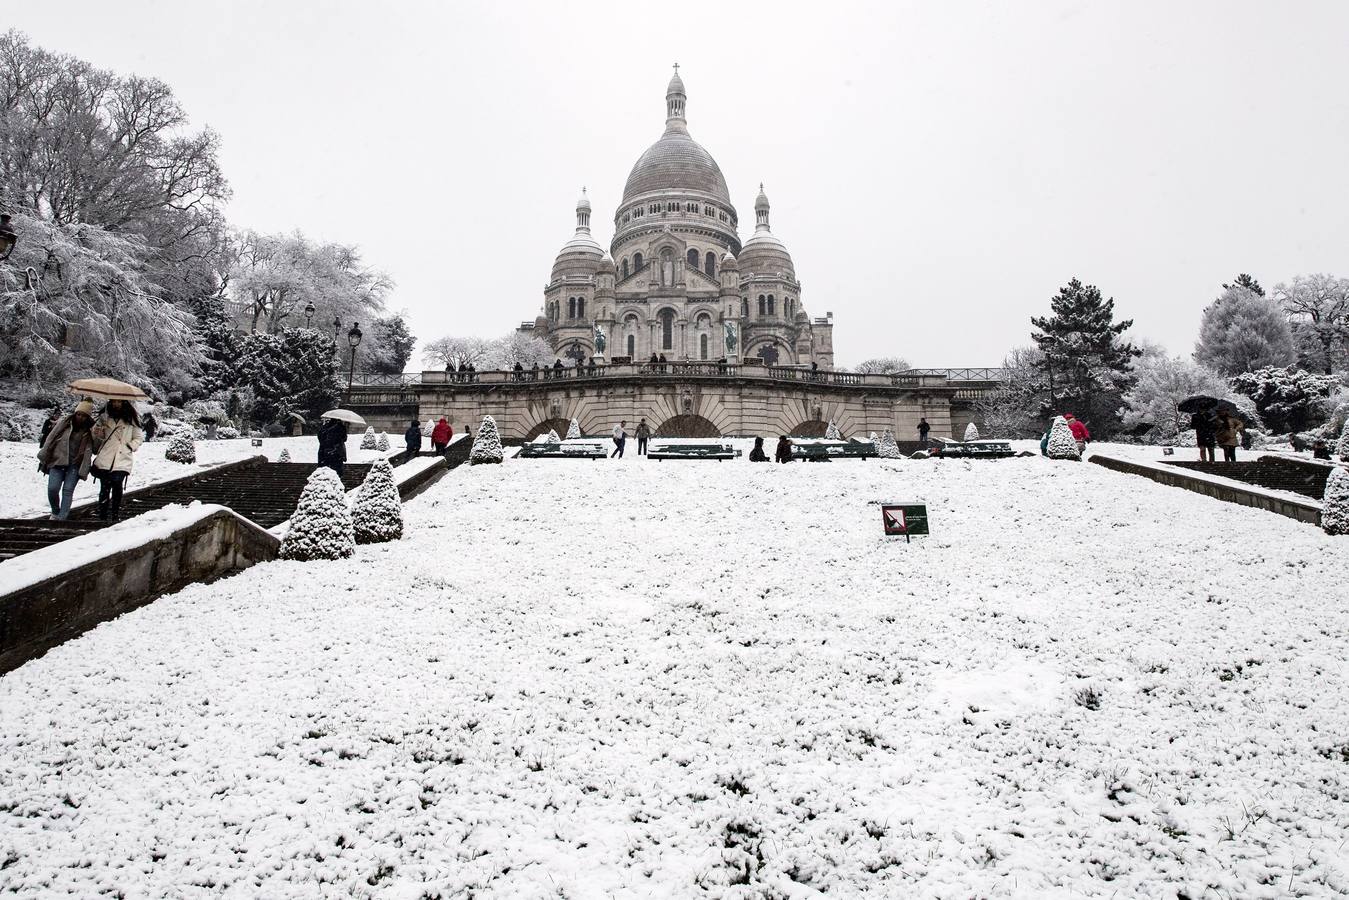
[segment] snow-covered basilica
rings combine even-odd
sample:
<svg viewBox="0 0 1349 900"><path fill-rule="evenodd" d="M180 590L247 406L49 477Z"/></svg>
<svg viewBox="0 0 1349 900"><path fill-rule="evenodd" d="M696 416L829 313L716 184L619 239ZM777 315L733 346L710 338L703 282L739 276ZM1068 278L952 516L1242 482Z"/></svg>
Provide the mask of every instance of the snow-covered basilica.
<svg viewBox="0 0 1349 900"><path fill-rule="evenodd" d="M742 244L738 231L739 219L726 181L715 159L688 133L686 90L677 67L666 91L665 133L639 157L626 181L619 209L614 213L614 235L607 254L591 234L591 204L583 192L576 209L576 231L556 256L545 292L542 314L520 330L545 338L564 358L641 362L660 355L671 361L757 358L767 365L833 367L832 315L811 319L802 302L802 289L786 246L770 229L770 204L761 184L754 206L754 234Z"/></svg>

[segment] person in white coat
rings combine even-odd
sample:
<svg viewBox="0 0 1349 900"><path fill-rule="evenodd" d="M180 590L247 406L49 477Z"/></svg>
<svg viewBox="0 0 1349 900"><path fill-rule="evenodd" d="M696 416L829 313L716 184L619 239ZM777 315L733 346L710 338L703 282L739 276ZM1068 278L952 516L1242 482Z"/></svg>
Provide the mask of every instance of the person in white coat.
<svg viewBox="0 0 1349 900"><path fill-rule="evenodd" d="M626 422L622 421L613 428L613 440L615 445L615 449L611 454L610 458L623 456L626 439L626 434L625 430Z"/></svg>
<svg viewBox="0 0 1349 900"><path fill-rule="evenodd" d="M99 519L118 519L125 482L132 470L135 452L144 439L138 415L133 405L127 401L111 400L92 429L97 450L94 456L92 472L100 483L98 509Z"/></svg>

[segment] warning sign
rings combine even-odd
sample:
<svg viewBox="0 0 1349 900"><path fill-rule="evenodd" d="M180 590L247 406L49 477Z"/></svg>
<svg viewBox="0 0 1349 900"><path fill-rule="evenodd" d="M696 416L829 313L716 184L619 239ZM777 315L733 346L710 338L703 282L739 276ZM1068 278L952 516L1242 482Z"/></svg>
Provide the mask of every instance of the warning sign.
<svg viewBox="0 0 1349 900"><path fill-rule="evenodd" d="M914 535L929 535L928 515L925 504L917 502L881 503L884 532L886 536L903 536L907 539Z"/></svg>

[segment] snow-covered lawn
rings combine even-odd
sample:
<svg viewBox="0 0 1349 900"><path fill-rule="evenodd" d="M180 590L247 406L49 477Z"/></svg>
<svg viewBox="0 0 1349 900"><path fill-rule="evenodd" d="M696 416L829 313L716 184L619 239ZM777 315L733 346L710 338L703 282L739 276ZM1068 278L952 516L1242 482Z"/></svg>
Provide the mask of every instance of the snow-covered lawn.
<svg viewBox="0 0 1349 900"><path fill-rule="evenodd" d="M283 449L289 449L293 462L315 462L317 455L317 437L312 436L264 438L262 447L253 447L249 438L196 442L197 464L193 466L176 463L163 458L168 441L145 442L136 452L133 471L126 485L126 490L136 490L164 480L180 477L203 468L262 454L275 461ZM18 518L46 514L49 510L46 498L46 477L37 471L37 442L0 442L0 508L0 518ZM359 431L348 438L348 459L352 462L366 462L381 455L390 455L403 449L402 436L391 436L391 449L387 454L359 449L362 435ZM91 477L79 483L74 496L74 504L97 499L98 482Z"/></svg>
<svg viewBox="0 0 1349 900"><path fill-rule="evenodd" d="M1036 459L769 464L641 461L631 441L624 461L509 460L500 466L461 467L405 507L406 537L393 545L362 546L349 562L273 563L157 601L0 678L0 893L153 896L627 897L752 896L1243 898L1346 895L1349 887L1349 543L1292 520L1089 465ZM909 544L881 539L879 499L927 501L934 534Z"/></svg>

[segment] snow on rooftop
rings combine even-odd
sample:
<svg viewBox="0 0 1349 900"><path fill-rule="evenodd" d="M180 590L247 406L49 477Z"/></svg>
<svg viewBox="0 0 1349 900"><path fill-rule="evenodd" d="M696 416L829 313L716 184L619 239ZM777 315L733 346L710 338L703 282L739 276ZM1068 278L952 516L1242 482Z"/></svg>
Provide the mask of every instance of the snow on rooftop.
<svg viewBox="0 0 1349 900"><path fill-rule="evenodd" d="M337 563L274 562L155 601L0 679L0 892L45 893L542 897L839 896L1231 897L1328 896L1346 891L1349 599L1344 580L1349 544L1302 523L1087 464L1039 459L839 461L827 464L647 463L629 449L626 459L569 463L521 460L457 469L405 507L406 537ZM883 540L877 499L925 499L934 534L910 543Z"/></svg>

